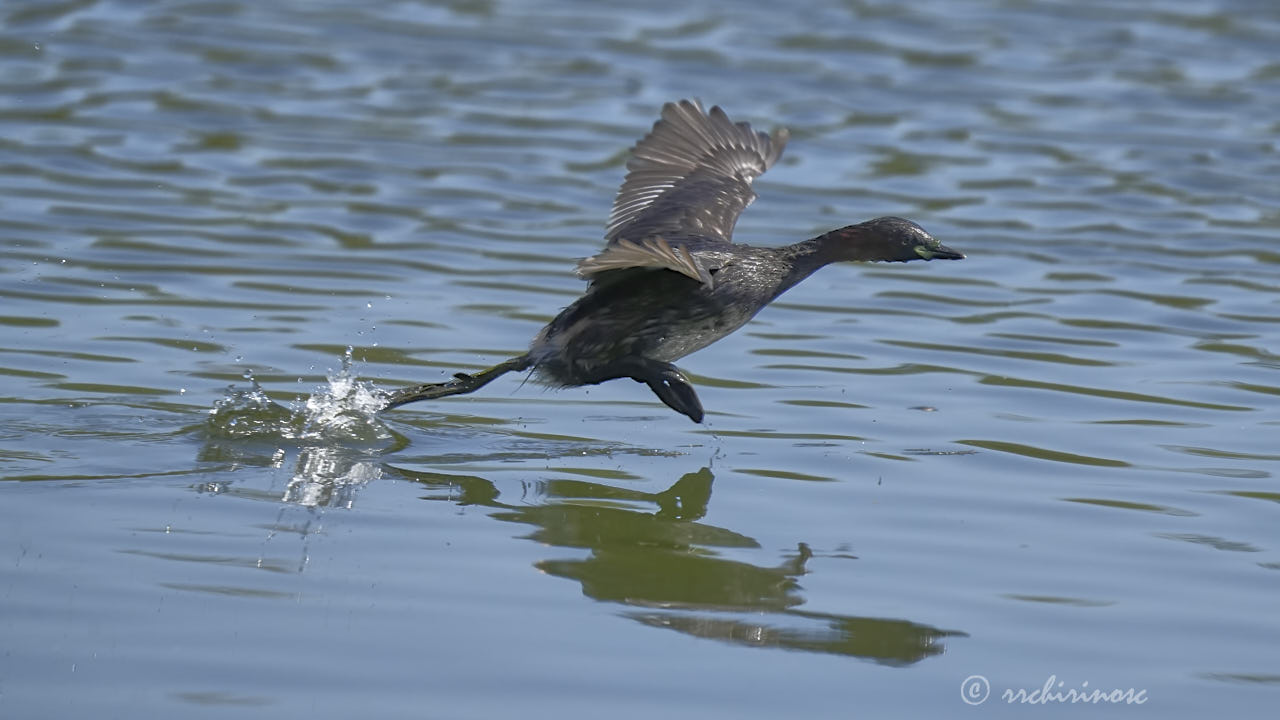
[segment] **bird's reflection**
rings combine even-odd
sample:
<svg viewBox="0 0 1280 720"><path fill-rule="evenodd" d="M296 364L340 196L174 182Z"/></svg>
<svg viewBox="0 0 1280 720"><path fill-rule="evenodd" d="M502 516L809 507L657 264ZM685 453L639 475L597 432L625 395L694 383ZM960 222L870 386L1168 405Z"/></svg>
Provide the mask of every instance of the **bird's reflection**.
<svg viewBox="0 0 1280 720"><path fill-rule="evenodd" d="M943 637L965 634L902 620L815 613L798 609L805 602L798 579L815 553L804 543L769 567L722 556L730 552L760 548L756 540L732 530L704 523L714 478L709 467L685 475L663 492L651 493L582 480L552 480L529 485L520 505L503 502L494 483L477 476L411 471L387 466L386 473L416 482L431 490L423 498L493 508L495 519L532 526L527 538L550 546L590 550L584 558L542 560L535 565L541 572L579 582L586 597L634 608L623 615L643 624L734 644L846 655L889 665L906 665L943 652Z"/></svg>

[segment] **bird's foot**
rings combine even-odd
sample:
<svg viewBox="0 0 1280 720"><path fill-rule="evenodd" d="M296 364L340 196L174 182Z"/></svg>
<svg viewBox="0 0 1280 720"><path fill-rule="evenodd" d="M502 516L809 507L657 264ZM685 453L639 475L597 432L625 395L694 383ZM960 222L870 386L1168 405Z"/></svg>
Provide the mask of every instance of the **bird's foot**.
<svg viewBox="0 0 1280 720"><path fill-rule="evenodd" d="M645 380L647 384L666 405L690 418L694 423L701 423L704 417L704 410L692 385L686 376L674 366L668 365L655 376Z"/></svg>
<svg viewBox="0 0 1280 720"><path fill-rule="evenodd" d="M701 403L690 381L678 368L670 363L643 358L630 358L619 363L612 368L617 374L610 374L611 377L629 377L638 382L645 383L667 406L688 417L696 423L702 423L704 413Z"/></svg>

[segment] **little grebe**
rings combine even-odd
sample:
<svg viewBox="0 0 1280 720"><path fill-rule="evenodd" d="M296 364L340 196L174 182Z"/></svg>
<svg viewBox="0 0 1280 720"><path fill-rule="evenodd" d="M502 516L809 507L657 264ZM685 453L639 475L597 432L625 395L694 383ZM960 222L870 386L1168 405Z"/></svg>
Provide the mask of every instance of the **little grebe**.
<svg viewBox="0 0 1280 720"><path fill-rule="evenodd" d="M883 217L837 229L806 241L775 249L734 244L730 239L739 214L756 198L750 183L777 162L789 135L782 128L767 136L742 122L734 124L718 106L705 113L697 101L667 103L651 132L637 144L627 165L628 173L614 203L602 252L578 262L577 274L590 281L585 293L541 330L526 353L475 374L458 373L448 382L419 385L392 393L385 408L477 390L503 374L533 368L541 380L563 387L596 384L623 377L647 384L664 404L700 423L704 410L689 380L672 362L708 345L741 327L775 298L823 266L837 261L901 261L964 258L963 254L943 246L916 223L896 217Z"/></svg>

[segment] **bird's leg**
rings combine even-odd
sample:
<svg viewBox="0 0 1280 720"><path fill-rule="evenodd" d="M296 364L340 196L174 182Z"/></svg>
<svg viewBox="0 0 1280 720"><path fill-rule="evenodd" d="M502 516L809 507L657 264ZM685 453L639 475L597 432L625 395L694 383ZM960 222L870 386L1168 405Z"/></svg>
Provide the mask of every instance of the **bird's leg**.
<svg viewBox="0 0 1280 720"><path fill-rule="evenodd" d="M620 377L629 377L635 381L645 383L667 406L687 416L696 423L702 423L704 411L692 385L686 376L673 364L645 358L629 358L618 362L610 368L609 378Z"/></svg>
<svg viewBox="0 0 1280 720"><path fill-rule="evenodd" d="M428 383L401 389L390 394L383 410L394 408L412 402L474 392L504 374L514 371L523 371L531 366L532 362L527 354L510 359L475 374L455 373L453 380L440 383Z"/></svg>

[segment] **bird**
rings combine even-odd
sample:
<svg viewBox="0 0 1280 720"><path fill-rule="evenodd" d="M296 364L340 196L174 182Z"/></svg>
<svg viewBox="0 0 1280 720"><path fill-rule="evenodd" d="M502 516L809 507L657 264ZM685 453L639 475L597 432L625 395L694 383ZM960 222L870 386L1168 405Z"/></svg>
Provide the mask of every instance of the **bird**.
<svg viewBox="0 0 1280 720"><path fill-rule="evenodd" d="M576 273L589 282L583 295L553 318L533 339L526 352L477 373L455 373L450 381L412 386L385 394L385 410L417 401L474 392L504 374L532 369L538 380L557 387L586 386L626 377L647 385L662 403L700 424L705 411L689 378L672 363L738 330L777 297L827 264L843 261L963 260L964 254L944 246L915 222L890 215L843 227L782 247L756 247L733 242L732 235L741 212L757 198L751 183L778 161L790 135L783 127L768 133L755 131L747 122L733 122L719 105L705 112L700 101L687 99L665 104L651 130L633 148L606 227L604 250L577 263Z"/></svg>

